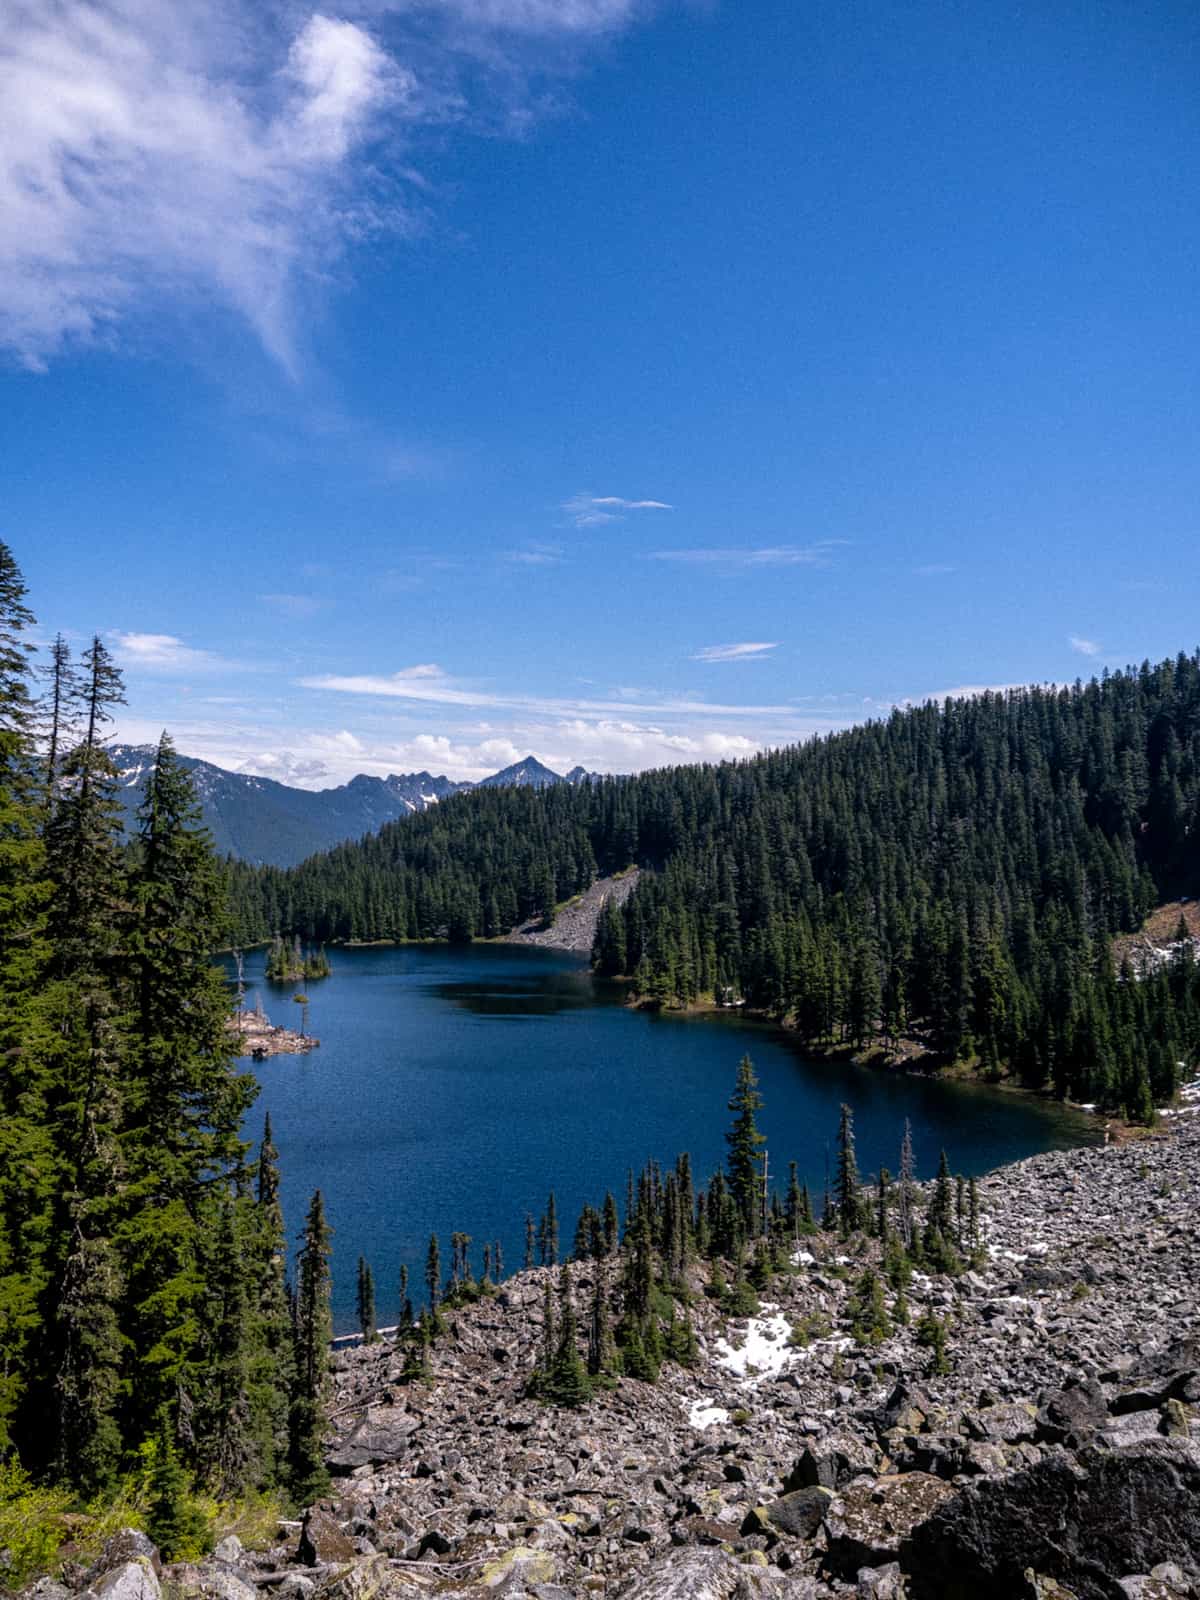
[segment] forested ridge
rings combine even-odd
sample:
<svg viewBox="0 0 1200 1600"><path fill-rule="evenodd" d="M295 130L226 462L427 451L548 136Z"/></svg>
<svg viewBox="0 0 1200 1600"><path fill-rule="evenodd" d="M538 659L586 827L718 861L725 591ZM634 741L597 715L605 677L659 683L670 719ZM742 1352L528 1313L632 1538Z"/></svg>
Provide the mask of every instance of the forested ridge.
<svg viewBox="0 0 1200 1600"><path fill-rule="evenodd" d="M1011 1067L1026 1084L1142 1117L1170 1096L1200 1047L1200 1005L1195 966L1185 951L1168 969L1136 981L1112 967L1111 937L1136 928L1155 903L1198 888L1197 821L1200 814L1200 655L1183 656L1080 684L995 693L896 711L888 719L741 763L683 767L549 791L497 790L467 794L284 872L231 867L237 936L246 943L280 932L315 941L493 937L583 888L596 876L636 863L648 869L626 906L601 920L594 957L602 973L629 976L635 996L660 1004L739 1003L789 1023L816 1046L911 1042L943 1061L965 1061L990 1074Z"/></svg>

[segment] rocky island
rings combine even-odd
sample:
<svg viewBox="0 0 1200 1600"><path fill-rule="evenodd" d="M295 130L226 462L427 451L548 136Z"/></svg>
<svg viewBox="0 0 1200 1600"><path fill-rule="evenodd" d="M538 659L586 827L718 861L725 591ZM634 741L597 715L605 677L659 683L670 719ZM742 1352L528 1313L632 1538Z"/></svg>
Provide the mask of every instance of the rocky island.
<svg viewBox="0 0 1200 1600"><path fill-rule="evenodd" d="M753 1596L911 1600L1183 1600L1200 1590L1200 1122L1194 1089L1152 1135L1128 1143L1033 1157L980 1180L982 1251L959 1277L913 1277L908 1320L875 1342L856 1333L855 1279L877 1242L807 1237L750 1318L727 1320L704 1294L707 1267L694 1268L689 1310L699 1350L694 1369L667 1368L653 1387L624 1377L576 1412L551 1408L524 1393L537 1353L547 1268L515 1274L492 1296L456 1310L433 1352L429 1381L410 1381L388 1341L337 1354L328 1460L334 1487L265 1549L250 1552L227 1540L212 1561L155 1572L153 1555L76 1577L108 1600L157 1600L157 1594L247 1600L264 1591L298 1600L370 1600L409 1596L559 1600L594 1594L637 1600L733 1600ZM594 1266L573 1268L574 1293L585 1305ZM29 1600L68 1600L68 1587L41 1583ZM931 1317L946 1331L940 1349L921 1339Z"/></svg>

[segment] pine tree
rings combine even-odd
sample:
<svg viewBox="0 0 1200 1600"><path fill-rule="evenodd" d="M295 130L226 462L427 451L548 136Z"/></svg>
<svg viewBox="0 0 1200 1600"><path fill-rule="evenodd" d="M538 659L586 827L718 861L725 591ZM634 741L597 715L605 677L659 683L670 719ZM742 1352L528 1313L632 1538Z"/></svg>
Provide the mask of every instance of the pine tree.
<svg viewBox="0 0 1200 1600"><path fill-rule="evenodd" d="M200 1554L203 1540L208 1530L204 1514L193 1498L188 1474L180 1460L167 1416L165 1411L160 1419L151 1454L150 1499L147 1521L147 1531L165 1559L175 1561Z"/></svg>
<svg viewBox="0 0 1200 1600"><path fill-rule="evenodd" d="M559 1298L559 1330L557 1343L542 1391L544 1398L557 1405L574 1408L586 1403L592 1393L588 1375L577 1349L577 1325L571 1287L570 1266L565 1262L560 1269Z"/></svg>
<svg viewBox="0 0 1200 1600"><path fill-rule="evenodd" d="M429 1310L429 1319L431 1330L436 1332L440 1324L439 1309L441 1298L441 1282L440 1249L436 1234L431 1234L426 1256L425 1277Z"/></svg>
<svg viewBox="0 0 1200 1600"><path fill-rule="evenodd" d="M554 1267L559 1263L559 1229L555 1194L552 1190L549 1195L545 1214L546 1226L546 1252L543 1265Z"/></svg>
<svg viewBox="0 0 1200 1600"><path fill-rule="evenodd" d="M899 1222L902 1243L906 1249L911 1248L914 1240L915 1220L915 1160L912 1136L911 1122L906 1118L900 1157Z"/></svg>
<svg viewBox="0 0 1200 1600"><path fill-rule="evenodd" d="M329 1481L322 1450L330 1381L329 1349L332 1332L330 1309L330 1230L326 1221L321 1190L315 1192L310 1204L297 1261L295 1385L290 1418L290 1463L292 1492L298 1502L307 1505L324 1493Z"/></svg>
<svg viewBox="0 0 1200 1600"><path fill-rule="evenodd" d="M862 1224L862 1204L859 1192L859 1178L856 1155L852 1110L847 1104L842 1104L838 1140L838 1157L836 1187L836 1204L838 1223L844 1237L858 1230Z"/></svg>
<svg viewBox="0 0 1200 1600"><path fill-rule="evenodd" d="M858 1343L872 1345L880 1343L891 1331L882 1284L876 1272L868 1267L860 1278L850 1305L853 1335Z"/></svg>
<svg viewBox="0 0 1200 1600"><path fill-rule="evenodd" d="M603 1264L597 1264L589 1324L587 1371L593 1378L612 1373L616 1363L616 1348L611 1329L605 1271Z"/></svg>
<svg viewBox="0 0 1200 1600"><path fill-rule="evenodd" d="M256 1331L251 1341L249 1386L251 1425L261 1469L259 1487L270 1487L282 1481L287 1471L289 1406L295 1378L295 1351L287 1273L286 1233L279 1195L278 1151L273 1142L270 1114L265 1116L257 1170L257 1186L248 1252L253 1276L250 1293Z"/></svg>
<svg viewBox="0 0 1200 1600"><path fill-rule="evenodd" d="M358 1260L356 1302L356 1313L363 1342L368 1345L379 1341L376 1323L376 1311L373 1273L365 1258L360 1255Z"/></svg>
<svg viewBox="0 0 1200 1600"><path fill-rule="evenodd" d="M762 1188L758 1154L766 1141L758 1129L754 1114L764 1106L750 1058L747 1054L739 1065L735 1089L728 1103L728 1109L735 1113L734 1121L726 1136L728 1151L727 1164L728 1184L740 1214L745 1232L750 1235L759 1232Z"/></svg>
<svg viewBox="0 0 1200 1600"><path fill-rule="evenodd" d="M9 548L0 542L0 1051L5 1065L0 1075L0 1455L10 1452L14 1421L40 1364L37 1350L44 1345L41 1301L55 1257L53 1215L62 1186L61 1149L52 1122L54 1068L30 1042L42 1031L40 1012L50 948L46 940L47 906L52 891L42 839L35 751L30 737L28 663L24 634L34 621L24 602L26 589Z"/></svg>

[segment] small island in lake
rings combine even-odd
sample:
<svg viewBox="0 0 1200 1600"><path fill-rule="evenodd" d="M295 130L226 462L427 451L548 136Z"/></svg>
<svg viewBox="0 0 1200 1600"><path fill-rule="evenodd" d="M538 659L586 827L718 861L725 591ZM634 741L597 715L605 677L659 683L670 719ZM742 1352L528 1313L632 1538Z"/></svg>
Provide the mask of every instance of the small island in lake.
<svg viewBox="0 0 1200 1600"><path fill-rule="evenodd" d="M272 1023L265 1013L260 999L253 1010L237 1010L228 1020L228 1027L238 1038L242 1047L240 1053L260 1059L277 1054L295 1054L306 1053L318 1047L321 1041L303 1031L298 1032ZM303 1015L307 1016L307 1004Z"/></svg>
<svg viewBox="0 0 1200 1600"><path fill-rule="evenodd" d="M276 934L271 943L266 960L265 976L271 982L292 982L329 977L332 969L323 945L314 952L302 945L298 935L289 943Z"/></svg>

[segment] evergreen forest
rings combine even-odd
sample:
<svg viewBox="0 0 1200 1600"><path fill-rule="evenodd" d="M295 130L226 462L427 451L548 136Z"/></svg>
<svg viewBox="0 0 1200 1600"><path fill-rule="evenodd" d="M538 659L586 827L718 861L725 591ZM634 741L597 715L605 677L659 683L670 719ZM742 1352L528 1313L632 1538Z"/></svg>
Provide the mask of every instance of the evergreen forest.
<svg viewBox="0 0 1200 1600"><path fill-rule="evenodd" d="M623 909L608 908L598 928L593 961L604 975L628 978L633 998L655 1005L737 1004L793 1027L814 1050L878 1048L953 1063L1144 1120L1170 1098L1200 1049L1200 980L1187 946L1171 963L1141 975L1114 965L1113 936L1138 929L1151 907L1200 888L1200 655L1184 656L1067 687L1037 687L899 709L885 720L735 764L687 766L549 790L489 789L468 793L285 871L231 864L236 939L248 943L280 933L310 941L492 938L554 907L595 880L637 864L644 872Z"/></svg>

